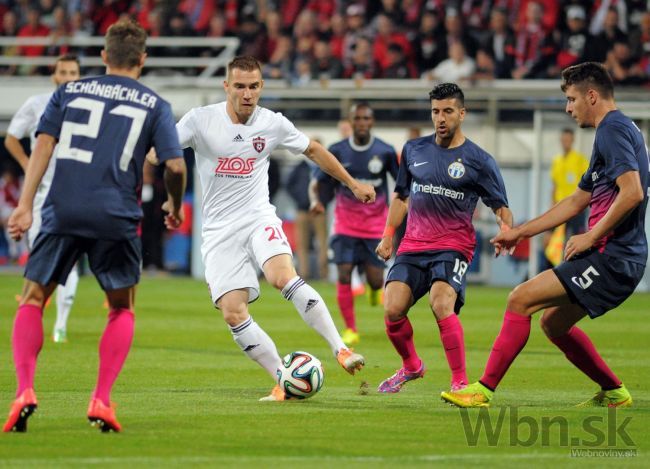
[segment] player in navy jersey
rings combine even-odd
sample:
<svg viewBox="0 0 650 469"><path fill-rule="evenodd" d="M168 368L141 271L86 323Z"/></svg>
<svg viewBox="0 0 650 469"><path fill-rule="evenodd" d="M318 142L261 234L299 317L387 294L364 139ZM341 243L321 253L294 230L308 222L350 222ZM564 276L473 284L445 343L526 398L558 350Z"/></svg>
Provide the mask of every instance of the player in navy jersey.
<svg viewBox="0 0 650 469"><path fill-rule="evenodd" d="M479 198L492 209L502 230L507 230L512 224L512 215L509 209L504 184L496 162L488 153L464 136L461 126L466 113L463 92L456 84L442 83L429 93L435 134L408 141L403 148L395 190L395 197L391 203L384 233L376 252L386 260L393 254L395 231L408 213L405 235L400 243L395 261L387 276L384 301L386 332L403 362L399 370L380 384L379 392L392 393L399 392L404 383L424 376L425 367L415 350L412 327L407 315L410 307L426 294L438 325L441 339L452 375L451 386L458 390L467 384L463 331L458 315L465 299L466 271L472 260L476 242L472 218ZM502 251L497 246L496 255Z"/></svg>
<svg viewBox="0 0 650 469"><path fill-rule="evenodd" d="M178 227L182 221L182 198L185 186L186 170L170 105L137 81L146 58L145 49L146 32L132 21L121 21L108 28L102 58L107 67L107 75L67 83L55 92L39 123L35 147L30 158L23 191L18 206L9 220L10 234L18 240L31 225L34 194L56 147L56 166L54 178L42 212L42 227L35 241L26 267L23 293L14 324L12 343L18 390L3 431L26 431L27 419L38 405L33 387L36 361L43 342L42 308L57 284L64 284L71 269L82 253L88 254L90 267L107 297L110 308L108 322L99 345L99 370L97 383L87 412L88 419L105 431L121 431L110 402L110 392L128 354L132 342L134 325L134 292L140 276L141 248L136 232L142 213L138 204L138 189L141 184L145 155L151 147L155 147L158 159L166 164L165 179L168 193L166 225L170 228Z"/></svg>
<svg viewBox="0 0 650 469"><path fill-rule="evenodd" d="M530 331L531 316L542 309L541 327L547 336L577 368L600 386L600 391L592 398L578 405L582 407L621 407L633 404L630 393L601 357L586 334L574 324L586 317L595 318L618 306L633 293L644 273L647 256L647 243L644 226L648 194L648 153L641 132L634 122L617 110L614 98L614 87L610 76L601 64L589 62L569 67L562 72L562 89L567 98L566 110L581 127L596 127L596 135L589 167L575 192L538 217L494 238L491 242L499 249L512 249L522 240L561 225L591 206L588 232L570 237L566 245L563 263L551 270L547 270L515 288L509 296L502 328L495 341L483 375L480 380L457 392L442 392L443 400L462 407L488 406L495 390L511 364L526 344Z"/></svg>
<svg viewBox="0 0 650 469"><path fill-rule="evenodd" d="M398 168L397 156L393 147L372 135L371 131L374 123L374 114L372 109L366 102L352 105L349 116L353 131L353 135L332 145L329 149L353 177L370 184L375 188L376 198L373 203L365 204L356 200L353 193L347 188L321 170L316 169L314 182L310 185L311 209L314 213L324 213L324 207L318 197L321 187L334 188L336 201L333 234L330 243L338 273L337 290L337 301L346 327L341 336L346 345L352 345L359 342L360 337L357 331L351 280L353 267L357 266L363 269L371 289L371 296L377 297L383 286L385 263L376 255L375 250L381 238L388 211L388 198L387 175L390 174L396 180Z"/></svg>

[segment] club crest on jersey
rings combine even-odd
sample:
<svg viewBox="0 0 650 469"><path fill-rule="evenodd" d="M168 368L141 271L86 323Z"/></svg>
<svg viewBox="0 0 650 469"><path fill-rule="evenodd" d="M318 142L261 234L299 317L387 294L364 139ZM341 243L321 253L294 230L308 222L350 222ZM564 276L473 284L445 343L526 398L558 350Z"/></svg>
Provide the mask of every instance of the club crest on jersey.
<svg viewBox="0 0 650 469"><path fill-rule="evenodd" d="M227 174L248 175L253 171L255 158L248 158L244 159L239 157L232 158L224 157L219 157L217 165L215 169L215 175L222 174Z"/></svg>
<svg viewBox="0 0 650 469"><path fill-rule="evenodd" d="M460 179L465 173L465 168L463 164L459 160L449 165L448 170L448 174L454 179Z"/></svg>
<svg viewBox="0 0 650 469"><path fill-rule="evenodd" d="M257 137L252 139L252 143L255 150L259 153L260 153L264 150L265 146L265 139L261 137Z"/></svg>
<svg viewBox="0 0 650 469"><path fill-rule="evenodd" d="M376 174L380 173L384 167L383 163L378 156L379 155L374 155L370 160L368 164L368 169L371 173Z"/></svg>

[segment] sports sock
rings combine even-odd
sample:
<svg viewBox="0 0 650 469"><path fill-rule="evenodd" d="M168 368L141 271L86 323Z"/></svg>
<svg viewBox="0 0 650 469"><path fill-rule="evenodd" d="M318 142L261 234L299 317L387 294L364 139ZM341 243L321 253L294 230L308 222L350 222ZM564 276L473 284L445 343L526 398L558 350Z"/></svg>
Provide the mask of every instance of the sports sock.
<svg viewBox="0 0 650 469"><path fill-rule="evenodd" d="M61 329L65 330L67 327L67 322L72 305L73 304L79 280L79 277L76 266L75 266L70 273L65 284L57 286L57 295L56 300L57 314L54 329Z"/></svg>
<svg viewBox="0 0 650 469"><path fill-rule="evenodd" d="M549 338L553 343L564 352L566 358L591 379L600 385L603 390L610 390L620 387L621 382L604 361L589 338L582 330L574 325L567 333L559 337Z"/></svg>
<svg viewBox="0 0 650 469"><path fill-rule="evenodd" d="M300 277L296 276L288 282L282 291L283 296L292 302L305 322L326 340L335 356L341 348L347 349L342 340L335 326L329 311L324 301L318 292L317 292Z"/></svg>
<svg viewBox="0 0 650 469"><path fill-rule="evenodd" d="M465 360L464 338L462 325L456 313L451 315L438 322L441 340L452 375L452 383L463 384L467 384L467 380Z"/></svg>
<svg viewBox="0 0 650 469"><path fill-rule="evenodd" d="M93 398L99 398L106 406L110 406L110 395L112 387L120 372L130 350L134 333L134 313L126 308L113 309L109 312L107 324L99 344L99 370L96 388L93 394Z"/></svg>
<svg viewBox="0 0 650 469"><path fill-rule="evenodd" d="M14 362L16 370L18 386L17 388L16 397L19 397L26 389L33 388L34 384L34 377L37 359L39 353L43 344L43 339L42 308L38 306L27 304L18 307L14 323L12 338L12 345Z"/></svg>
<svg viewBox="0 0 650 469"><path fill-rule="evenodd" d="M354 297L352 291L351 284L345 284L337 282L336 286L337 292L337 301L346 327L356 332L356 324L354 306Z"/></svg>
<svg viewBox="0 0 650 469"><path fill-rule="evenodd" d="M501 330L495 341L487 363L485 371L480 380L481 383L494 391L512 363L525 345L529 337L531 320L530 316L524 316L508 310L506 310Z"/></svg>
<svg viewBox="0 0 650 469"><path fill-rule="evenodd" d="M413 328L407 316L397 321L392 322L385 318L386 332L388 337L392 343L395 349L402 358L403 362L403 366L407 371L414 372L421 368L422 362L416 352L413 340Z"/></svg>
<svg viewBox="0 0 650 469"><path fill-rule="evenodd" d="M252 360L256 362L268 372L274 380L277 379L277 371L281 364L281 359L278 354L277 349L273 341L257 323L250 317L243 322L230 328L234 340L240 347L243 352Z"/></svg>

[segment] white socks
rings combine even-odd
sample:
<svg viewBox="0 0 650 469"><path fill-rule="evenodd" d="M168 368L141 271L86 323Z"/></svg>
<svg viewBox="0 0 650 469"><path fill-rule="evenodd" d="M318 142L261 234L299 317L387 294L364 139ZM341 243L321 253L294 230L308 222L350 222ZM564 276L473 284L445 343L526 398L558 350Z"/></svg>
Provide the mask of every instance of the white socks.
<svg viewBox="0 0 650 469"><path fill-rule="evenodd" d="M297 276L288 282L282 291L283 296L288 300L292 301L304 321L327 341L335 357L341 348L347 348L344 344L336 328L326 305L320 294L310 286L300 277Z"/></svg>
<svg viewBox="0 0 650 469"><path fill-rule="evenodd" d="M57 313L54 329L66 329L68 319L74 300L79 280L79 276L76 264L68 276L66 283L57 287L56 301Z"/></svg>
<svg viewBox="0 0 650 469"><path fill-rule="evenodd" d="M259 326L250 316L246 320L238 325L230 327L231 332L235 341L246 355L261 366L271 375L274 380L277 380L277 370L281 365L281 359L278 354L276 346L272 340Z"/></svg>

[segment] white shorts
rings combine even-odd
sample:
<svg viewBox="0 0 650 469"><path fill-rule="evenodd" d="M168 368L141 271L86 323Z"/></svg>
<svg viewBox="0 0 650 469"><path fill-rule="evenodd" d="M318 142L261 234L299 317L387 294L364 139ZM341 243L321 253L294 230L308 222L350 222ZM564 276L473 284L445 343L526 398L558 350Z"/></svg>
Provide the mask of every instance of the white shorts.
<svg viewBox="0 0 650 469"><path fill-rule="evenodd" d="M259 296L258 269L262 269L265 262L272 257L282 254L293 255L286 236L282 229L282 222L277 216L254 220L247 224L236 223L224 228L216 230L204 231L201 250L203 262L205 266L205 276L214 305L226 292L242 289L248 289L249 295L249 303L255 301Z"/></svg>

